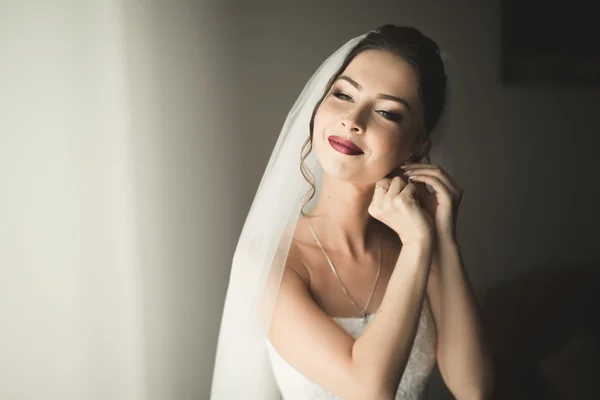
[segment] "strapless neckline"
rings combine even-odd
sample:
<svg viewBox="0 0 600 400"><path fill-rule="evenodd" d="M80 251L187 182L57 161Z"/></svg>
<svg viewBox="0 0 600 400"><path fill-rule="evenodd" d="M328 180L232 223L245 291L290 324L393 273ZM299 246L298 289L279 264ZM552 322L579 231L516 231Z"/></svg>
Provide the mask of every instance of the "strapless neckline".
<svg viewBox="0 0 600 400"><path fill-rule="evenodd" d="M408 362L396 393L395 400L424 400L426 396L426 386L431 373L435 365L436 357L435 351L436 347L436 331L429 304L425 300L423 307L416 335ZM338 398L305 377L298 371L284 360L267 337L267 349L275 379L284 400L337 400ZM329 317L345 331L356 339L368 328L377 312L367 315L367 319L363 322L361 317Z"/></svg>

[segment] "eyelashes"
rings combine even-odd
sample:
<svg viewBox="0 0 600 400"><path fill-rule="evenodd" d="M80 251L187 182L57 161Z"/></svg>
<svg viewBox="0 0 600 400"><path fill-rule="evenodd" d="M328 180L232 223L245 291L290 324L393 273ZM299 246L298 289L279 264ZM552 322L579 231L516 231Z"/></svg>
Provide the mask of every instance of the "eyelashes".
<svg viewBox="0 0 600 400"><path fill-rule="evenodd" d="M336 91L338 90L332 92L334 96L342 100L352 101L352 98L346 94L340 91Z"/></svg>
<svg viewBox="0 0 600 400"><path fill-rule="evenodd" d="M376 112L386 119L391 121L398 122L402 121L402 115L398 113L395 113L384 110L377 110ZM343 92L335 89L332 93L335 97L342 101L353 101L352 97Z"/></svg>

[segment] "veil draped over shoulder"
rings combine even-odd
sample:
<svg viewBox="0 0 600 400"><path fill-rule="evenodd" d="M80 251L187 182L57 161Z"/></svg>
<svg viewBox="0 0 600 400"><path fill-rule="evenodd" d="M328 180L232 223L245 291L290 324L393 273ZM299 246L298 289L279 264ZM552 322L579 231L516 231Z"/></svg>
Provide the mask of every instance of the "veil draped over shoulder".
<svg viewBox="0 0 600 400"><path fill-rule="evenodd" d="M314 107L323 95L329 81L342 64L349 51L368 34L364 33L346 42L323 62L307 83L288 114L260 183L244 225L234 254L219 335L211 392L211 400L277 400L281 398L273 376L266 349L266 341L275 302L291 242L304 200L311 187L300 172L300 158L302 146L309 134L309 123ZM318 163L315 154L311 152L304 164L314 175L317 193L306 206L306 210L310 210L318 196L323 171Z"/></svg>

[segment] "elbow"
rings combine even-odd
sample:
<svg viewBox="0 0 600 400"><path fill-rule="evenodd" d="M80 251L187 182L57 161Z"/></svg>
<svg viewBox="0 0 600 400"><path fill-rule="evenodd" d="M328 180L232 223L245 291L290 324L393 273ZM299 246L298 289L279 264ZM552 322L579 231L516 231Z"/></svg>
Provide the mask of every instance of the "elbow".
<svg viewBox="0 0 600 400"><path fill-rule="evenodd" d="M374 383L370 385L364 385L368 389L364 395L361 399L378 400L394 400L396 396L400 382L400 379L379 379Z"/></svg>
<svg viewBox="0 0 600 400"><path fill-rule="evenodd" d="M353 381L357 383L358 389L356 390L357 394L356 398L362 400L395 400L401 378L404 372L405 365L402 365L400 369L395 369L391 370L384 368L373 368L373 363L369 364L363 364L355 370Z"/></svg>
<svg viewBox="0 0 600 400"><path fill-rule="evenodd" d="M489 400L495 397L495 375L492 361L489 357L484 359L480 366L476 370L470 373L463 371L462 373L458 372L444 376L444 379L448 388L457 400Z"/></svg>
<svg viewBox="0 0 600 400"><path fill-rule="evenodd" d="M489 400L493 398L495 393L495 387L494 382L493 375L490 371L481 378L477 384L473 384L466 387L463 387L459 390L454 391L456 399L461 400Z"/></svg>

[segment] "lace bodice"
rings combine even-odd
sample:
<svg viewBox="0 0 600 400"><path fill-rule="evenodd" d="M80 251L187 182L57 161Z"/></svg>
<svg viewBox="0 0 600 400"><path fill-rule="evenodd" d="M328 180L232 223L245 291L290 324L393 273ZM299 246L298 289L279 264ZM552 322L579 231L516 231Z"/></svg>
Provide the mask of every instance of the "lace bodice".
<svg viewBox="0 0 600 400"><path fill-rule="evenodd" d="M408 362L398 388L395 400L424 400L426 396L426 385L435 364L435 353L436 343L435 326L427 298L424 302L415 339ZM283 400L333 400L340 399L306 378L284 360L267 339L267 349L277 384L281 392ZM358 338L365 330L371 322L375 314L371 314L365 324L358 318L349 318L333 317L332 319L353 337Z"/></svg>

